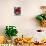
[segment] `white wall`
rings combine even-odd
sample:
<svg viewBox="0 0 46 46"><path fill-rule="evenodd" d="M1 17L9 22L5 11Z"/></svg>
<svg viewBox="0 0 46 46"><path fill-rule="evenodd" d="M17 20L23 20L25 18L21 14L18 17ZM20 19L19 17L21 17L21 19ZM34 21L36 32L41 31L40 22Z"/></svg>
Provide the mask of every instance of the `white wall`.
<svg viewBox="0 0 46 46"><path fill-rule="evenodd" d="M17 28L19 32L19 34L18 34L20 36L20 34L24 34L25 36L31 36L31 32L33 34L33 33L36 33L36 29L39 29L40 27L38 26L38 23L36 22L35 17L36 15L41 13L40 8L39 8L41 5L46 5L46 0L0 0L0 32L1 34L4 33L4 29L6 25L15 25ZM21 16L16 16L14 15L14 7L19 6L21 7L22 13ZM45 29L46 30L46 29ZM1 32L2 32L2 33Z"/></svg>

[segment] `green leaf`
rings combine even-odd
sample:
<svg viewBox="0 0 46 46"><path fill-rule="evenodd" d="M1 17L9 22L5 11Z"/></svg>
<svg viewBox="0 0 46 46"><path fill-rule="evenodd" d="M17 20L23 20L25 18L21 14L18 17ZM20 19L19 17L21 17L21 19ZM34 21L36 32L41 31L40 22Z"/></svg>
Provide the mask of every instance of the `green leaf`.
<svg viewBox="0 0 46 46"><path fill-rule="evenodd" d="M46 16L45 14L45 18L46 20Z"/></svg>
<svg viewBox="0 0 46 46"><path fill-rule="evenodd" d="M39 15L35 18L40 21L44 20L44 18L40 15Z"/></svg>

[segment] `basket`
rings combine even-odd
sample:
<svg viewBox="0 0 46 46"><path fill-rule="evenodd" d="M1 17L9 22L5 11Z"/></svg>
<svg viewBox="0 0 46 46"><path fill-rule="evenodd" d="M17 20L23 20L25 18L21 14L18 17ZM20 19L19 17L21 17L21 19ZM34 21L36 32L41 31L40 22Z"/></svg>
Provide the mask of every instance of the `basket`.
<svg viewBox="0 0 46 46"><path fill-rule="evenodd" d="M46 20L44 20L40 22L42 27L46 27Z"/></svg>

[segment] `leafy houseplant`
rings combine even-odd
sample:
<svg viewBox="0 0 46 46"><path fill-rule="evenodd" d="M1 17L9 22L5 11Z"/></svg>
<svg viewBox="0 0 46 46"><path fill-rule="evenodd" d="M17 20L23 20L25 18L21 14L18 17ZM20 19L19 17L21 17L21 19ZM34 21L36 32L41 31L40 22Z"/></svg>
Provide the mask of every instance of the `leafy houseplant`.
<svg viewBox="0 0 46 46"><path fill-rule="evenodd" d="M35 18L40 21L46 20L46 14L40 14L42 15L39 15Z"/></svg>
<svg viewBox="0 0 46 46"><path fill-rule="evenodd" d="M39 21L43 27L46 27L46 14L43 14L36 16L36 19L39 20Z"/></svg>
<svg viewBox="0 0 46 46"><path fill-rule="evenodd" d="M6 27L5 31L6 29L5 33L8 38L11 39L12 36L16 36L18 32L15 26L6 26Z"/></svg>

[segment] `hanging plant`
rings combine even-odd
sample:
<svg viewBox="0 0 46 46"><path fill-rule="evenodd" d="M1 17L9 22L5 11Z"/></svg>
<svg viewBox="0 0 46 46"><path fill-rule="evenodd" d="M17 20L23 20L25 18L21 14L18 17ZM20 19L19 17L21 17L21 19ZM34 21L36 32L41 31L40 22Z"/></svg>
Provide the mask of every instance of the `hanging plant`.
<svg viewBox="0 0 46 46"><path fill-rule="evenodd" d="M36 17L37 21L38 19L42 27L46 27L46 6L40 6L40 8L42 12L43 13L37 16Z"/></svg>
<svg viewBox="0 0 46 46"><path fill-rule="evenodd" d="M46 27L46 14L42 14L35 17L37 18L35 19L39 20L39 21L41 25L41 26Z"/></svg>

